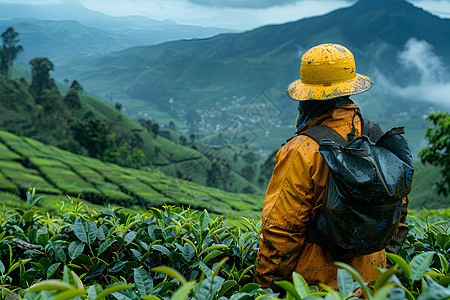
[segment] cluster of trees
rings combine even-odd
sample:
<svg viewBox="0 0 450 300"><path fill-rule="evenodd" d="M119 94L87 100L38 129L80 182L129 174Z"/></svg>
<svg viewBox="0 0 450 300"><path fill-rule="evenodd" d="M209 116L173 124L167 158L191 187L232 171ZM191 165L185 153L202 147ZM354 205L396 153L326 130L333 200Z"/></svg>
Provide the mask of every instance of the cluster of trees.
<svg viewBox="0 0 450 300"><path fill-rule="evenodd" d="M145 156L141 148L143 142L139 135L135 133L128 136L124 135L113 130L108 122L98 118L89 112L81 119L76 120L72 126L74 139L78 142L80 146L87 150L89 156L121 165L138 168L145 162Z"/></svg>
<svg viewBox="0 0 450 300"><path fill-rule="evenodd" d="M18 34L11 26L2 33L3 45L0 51L0 69L5 92L3 104L11 108L22 109L26 106L20 106L20 102L27 102L27 120L19 125L12 120L4 125L5 129L12 131L20 135L25 135L79 154L88 155L92 157L130 167L140 167L145 161L145 156L142 150L142 141L138 135L125 132L111 121L100 119L92 112L83 108L78 91L83 89L75 80L66 95L61 95L54 80L50 75L55 66L47 57L36 57L29 62L32 68L32 79L30 84L23 78L19 81L7 78L11 76L12 63L23 48L19 43ZM13 93L16 97L10 97Z"/></svg>

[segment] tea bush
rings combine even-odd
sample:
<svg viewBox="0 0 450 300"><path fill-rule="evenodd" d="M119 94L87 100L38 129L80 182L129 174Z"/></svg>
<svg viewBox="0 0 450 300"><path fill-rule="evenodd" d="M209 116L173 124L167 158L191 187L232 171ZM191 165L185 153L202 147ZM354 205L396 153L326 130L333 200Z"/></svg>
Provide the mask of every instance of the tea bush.
<svg viewBox="0 0 450 300"><path fill-rule="evenodd" d="M359 292L369 299L450 299L449 252L450 247L449 226L447 222L430 223L427 218L409 218L411 230L404 247L399 254L387 254L391 264L387 270L380 270L380 277L375 283L367 284L352 267L339 262L338 280L339 290L335 291L328 286L310 287L301 275L294 273L292 282L285 281L277 282L283 293L275 293L271 290L262 290L259 284L253 282L261 221L243 217L239 224L229 223L225 216L211 218L207 210L202 212L167 205L159 209L153 207L142 213L129 213L122 207L94 209L77 199L59 205L57 214L53 216L36 208L37 201L44 201L35 195L35 188L27 192L26 205L20 208L0 210L0 287L3 297L9 299L90 299L203 299L276 299L284 296L288 299L355 299L355 292Z"/></svg>

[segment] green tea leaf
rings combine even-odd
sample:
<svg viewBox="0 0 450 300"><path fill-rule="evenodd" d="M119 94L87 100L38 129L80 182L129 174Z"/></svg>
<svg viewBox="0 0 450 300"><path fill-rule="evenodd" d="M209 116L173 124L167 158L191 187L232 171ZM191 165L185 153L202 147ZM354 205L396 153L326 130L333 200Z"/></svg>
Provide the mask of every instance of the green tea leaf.
<svg viewBox="0 0 450 300"><path fill-rule="evenodd" d="M234 287L238 287L238 285L236 281L234 280L228 280L223 283L218 293L219 298L226 294L228 291Z"/></svg>
<svg viewBox="0 0 450 300"><path fill-rule="evenodd" d="M228 246L221 244L216 244L218 245L214 245L207 248L201 251L199 255L203 255L202 254L212 250L222 249L224 248L228 248Z"/></svg>
<svg viewBox="0 0 450 300"><path fill-rule="evenodd" d="M219 256L224 253L223 252L219 250L215 250L217 251L214 251L210 253L202 260L205 264L209 262L211 260L218 256Z"/></svg>
<svg viewBox="0 0 450 300"><path fill-rule="evenodd" d="M379 278L377 280L374 287L375 291L377 291L383 287L388 281L392 276L399 272L397 268L397 266L390 268L381 274Z"/></svg>
<svg viewBox="0 0 450 300"><path fill-rule="evenodd" d="M131 289L131 286L125 285L112 285L114 286L110 286L106 289L100 293L98 295L95 299L95 300L99 300L104 298L109 295L113 293L117 293L117 294L124 295L117 292L121 291ZM116 294L114 295L115 297L116 295ZM125 297L124 299L126 299Z"/></svg>
<svg viewBox="0 0 450 300"><path fill-rule="evenodd" d="M245 293L254 294L261 286L260 284L254 283L247 283L240 291L240 292Z"/></svg>
<svg viewBox="0 0 450 300"><path fill-rule="evenodd" d="M309 294L309 287L305 279L299 274L295 272L294 271L292 275L293 279L293 284L296 290L301 297L302 298L304 298L308 296ZM338 271L338 278L339 276L339 272L340 268ZM351 276L350 274L350 278L351 280Z"/></svg>
<svg viewBox="0 0 450 300"><path fill-rule="evenodd" d="M450 247L450 241L449 241L447 242L446 242L443 248L443 250L447 251Z"/></svg>
<svg viewBox="0 0 450 300"><path fill-rule="evenodd" d="M4 264L0 261L0 273L3 275L6 269L5 268Z"/></svg>
<svg viewBox="0 0 450 300"><path fill-rule="evenodd" d="M293 297L294 297L295 300L301 300L301 298L297 291L296 290L293 284L287 281L275 281L274 283L280 287Z"/></svg>
<svg viewBox="0 0 450 300"><path fill-rule="evenodd" d="M50 243L53 249L58 260L59 260L65 263L66 261L66 256L64 251L60 245L56 242L50 241Z"/></svg>
<svg viewBox="0 0 450 300"><path fill-rule="evenodd" d="M411 268L411 281L416 281L421 280L425 272L430 266L432 262L435 252L429 251L430 252L425 252L416 256L412 259L410 264Z"/></svg>
<svg viewBox="0 0 450 300"><path fill-rule="evenodd" d="M391 253L386 253L386 255L390 261L391 260L394 263L398 264L403 271L407 278L410 279L411 277L411 268L409 264L401 257L398 255Z"/></svg>
<svg viewBox="0 0 450 300"><path fill-rule="evenodd" d="M93 300L96 299L97 295L98 288L99 286L101 291L101 286L97 283L98 284L91 285L87 290L88 298L89 300Z"/></svg>
<svg viewBox="0 0 450 300"><path fill-rule="evenodd" d="M141 269L134 269L134 279L136 286L136 287L139 292L141 297L149 295L153 288L153 281L148 272L145 271Z"/></svg>
<svg viewBox="0 0 450 300"><path fill-rule="evenodd" d="M78 289L71 289L69 290L63 291L53 298L53 300L68 300L73 299L78 296L81 296L86 294L86 291Z"/></svg>
<svg viewBox="0 0 450 300"><path fill-rule="evenodd" d="M450 237L448 234L438 234L436 237L436 241L440 248L443 249L444 249L446 243L449 241Z"/></svg>
<svg viewBox="0 0 450 300"><path fill-rule="evenodd" d="M209 215L206 209L202 212L202 213L200 217L199 222L200 228L202 232L206 230L210 224L210 220Z"/></svg>
<svg viewBox="0 0 450 300"><path fill-rule="evenodd" d="M188 261L194 257L195 255L195 250L189 243L185 243L183 246L182 251L182 255L185 260Z"/></svg>
<svg viewBox="0 0 450 300"><path fill-rule="evenodd" d="M340 293L345 297L346 297L353 293L353 278L351 274L346 270L342 269L338 269L337 275L338 287ZM302 295L300 296L304 297L306 296Z"/></svg>
<svg viewBox="0 0 450 300"><path fill-rule="evenodd" d="M191 246L195 251L197 254L197 248L193 242L188 239L184 238L182 238L182 240L190 244Z"/></svg>
<svg viewBox="0 0 450 300"><path fill-rule="evenodd" d="M449 268L449 264L448 262L442 254L438 253L436 254L438 255L440 262L443 273L447 273L447 272Z"/></svg>
<svg viewBox="0 0 450 300"><path fill-rule="evenodd" d="M35 212L34 210L29 210L25 212L22 217L25 222L31 222L34 216Z"/></svg>
<svg viewBox="0 0 450 300"><path fill-rule="evenodd" d="M50 233L46 232L45 233L38 235L38 242L41 246L45 248L45 247L48 243L49 239L49 234Z"/></svg>
<svg viewBox="0 0 450 300"><path fill-rule="evenodd" d="M351 266L347 264L340 262L335 262L334 264L341 268L345 269L346 270L352 275L353 279L359 283L365 294L367 298L371 300L372 298L372 296L369 290L369 289L365 283L364 280L358 272Z"/></svg>
<svg viewBox="0 0 450 300"><path fill-rule="evenodd" d="M98 255L99 255L105 251L115 242L115 238L113 238L111 237L106 240L99 246L98 251Z"/></svg>
<svg viewBox="0 0 450 300"><path fill-rule="evenodd" d="M97 227L95 223L91 221L89 224L88 237L88 242L91 246L94 243L97 238Z"/></svg>
<svg viewBox="0 0 450 300"><path fill-rule="evenodd" d="M155 244L157 245L152 245L151 248L152 249L156 250L168 256L172 253L165 247L166 246Z"/></svg>
<svg viewBox="0 0 450 300"><path fill-rule="evenodd" d="M83 253L85 245L83 242L79 241L75 241L71 243L68 248L69 256L72 259L76 258L78 256Z"/></svg>
<svg viewBox="0 0 450 300"><path fill-rule="evenodd" d="M184 284L181 287L177 289L170 299L173 300L183 300L187 299L188 295L192 288L196 283L196 281L195 280Z"/></svg>
<svg viewBox="0 0 450 300"><path fill-rule="evenodd" d="M84 243L87 243L88 241L87 233L86 229L85 222L82 221L80 217L77 217L74 224L74 233L78 239Z"/></svg>
<svg viewBox="0 0 450 300"><path fill-rule="evenodd" d="M51 265L47 270L47 279L51 278L61 264L62 263L55 263Z"/></svg>
<svg viewBox="0 0 450 300"><path fill-rule="evenodd" d="M188 283L187 282L183 275L176 270L172 268L168 267L157 267L152 269L152 271L154 271L164 273L174 278L178 279L179 282L184 285L184 284Z"/></svg>
<svg viewBox="0 0 450 300"><path fill-rule="evenodd" d="M74 289L72 288L74 287L67 283L63 282L59 280L45 280L31 286L29 289L25 290L27 292L39 292L43 290L47 290L51 291L52 290L56 290L61 291Z"/></svg>
<svg viewBox="0 0 450 300"><path fill-rule="evenodd" d="M127 234L126 235L124 239L125 239L126 244L132 243L131 242L136 238L137 233L138 232L132 231Z"/></svg>

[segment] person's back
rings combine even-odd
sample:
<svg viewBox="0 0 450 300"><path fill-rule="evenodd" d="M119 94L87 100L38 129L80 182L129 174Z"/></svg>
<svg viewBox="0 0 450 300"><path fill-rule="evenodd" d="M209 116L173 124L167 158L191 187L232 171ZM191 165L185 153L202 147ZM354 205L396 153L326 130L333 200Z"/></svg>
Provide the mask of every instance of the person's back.
<svg viewBox="0 0 450 300"><path fill-rule="evenodd" d="M266 193L263 212L262 232L258 256L257 279L264 287L271 287L275 280L289 279L294 271L302 275L310 285L316 285L321 282L337 288L337 268L334 264L335 258L333 254L319 245L308 241L306 237L307 228L317 217L320 210L328 173L328 167L318 150L319 146L315 140L305 135L298 135L287 142L277 154L277 162ZM348 136L361 136L361 121L355 116L359 109L348 96L366 91L372 86L372 80L366 76L356 73L353 55L348 49L336 44L323 44L310 49L301 59L300 79L292 82L287 91L290 98L298 101L299 115L297 121L298 133L318 125L328 125L348 141ZM379 274L375 267L385 267L386 260L384 250L367 255L354 257L343 261L353 266L363 277L368 282L376 279Z"/></svg>

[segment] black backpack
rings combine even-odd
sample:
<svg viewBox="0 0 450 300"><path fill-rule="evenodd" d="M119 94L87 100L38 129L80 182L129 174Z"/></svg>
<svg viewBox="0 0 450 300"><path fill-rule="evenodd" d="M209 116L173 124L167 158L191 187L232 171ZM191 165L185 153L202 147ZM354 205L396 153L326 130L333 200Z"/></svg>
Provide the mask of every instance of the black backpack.
<svg viewBox="0 0 450 300"><path fill-rule="evenodd" d="M299 133L310 137L320 144L319 150L329 169L322 205L317 218L309 223L306 235L307 240L318 244L332 252L336 259L345 259L376 252L386 248L391 238L395 233L400 219L403 199L410 193L414 169L412 157L408 147L403 127L396 127L384 133L378 124L364 118L358 113L362 123L362 133L360 137L354 138L354 127L348 138L348 143L336 130L324 125L319 125Z"/></svg>

